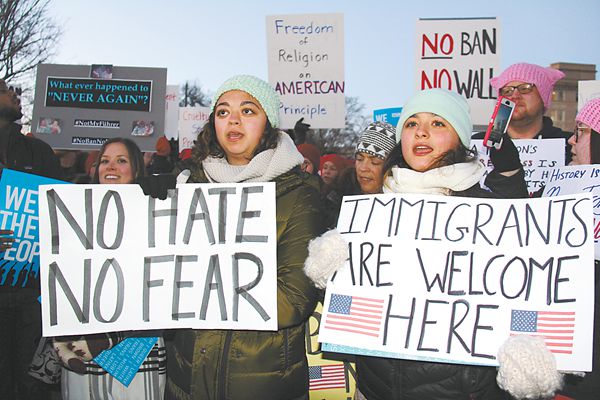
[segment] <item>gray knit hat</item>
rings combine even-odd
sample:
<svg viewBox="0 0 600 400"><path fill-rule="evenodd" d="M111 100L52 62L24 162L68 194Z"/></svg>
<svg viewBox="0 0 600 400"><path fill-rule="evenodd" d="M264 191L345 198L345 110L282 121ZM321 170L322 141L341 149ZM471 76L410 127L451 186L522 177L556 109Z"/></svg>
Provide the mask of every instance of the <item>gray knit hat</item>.
<svg viewBox="0 0 600 400"><path fill-rule="evenodd" d="M232 77L224 82L219 88L214 96L211 108L211 112L213 112L218 100L223 93L234 90L238 90L243 91L249 94L257 100L264 111L269 121L274 128L279 127L279 114L280 98L273 88L268 83L257 77L249 75L238 75Z"/></svg>
<svg viewBox="0 0 600 400"><path fill-rule="evenodd" d="M396 129L390 124L378 121L369 124L365 129L362 134L357 145L356 153L365 153L385 159L394 147L396 144Z"/></svg>

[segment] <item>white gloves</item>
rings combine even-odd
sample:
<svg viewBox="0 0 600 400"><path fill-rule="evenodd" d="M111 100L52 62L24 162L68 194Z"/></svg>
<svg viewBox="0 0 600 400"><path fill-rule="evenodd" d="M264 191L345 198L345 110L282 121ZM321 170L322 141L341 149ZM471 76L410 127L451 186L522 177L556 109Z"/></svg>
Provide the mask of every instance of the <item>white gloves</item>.
<svg viewBox="0 0 600 400"><path fill-rule="evenodd" d="M333 229L316 238L309 242L308 250L309 254L305 262L304 269L305 273L313 282L316 287L320 289L324 289L332 275L343 266L348 258L348 243L336 229Z"/></svg>
<svg viewBox="0 0 600 400"><path fill-rule="evenodd" d="M542 338L523 335L519 335L508 338L499 349L498 358L500 367L497 376L497 382L500 387L508 392L517 399L534 399L552 397L557 390L562 386L562 374L557 370L554 356L547 348Z"/></svg>

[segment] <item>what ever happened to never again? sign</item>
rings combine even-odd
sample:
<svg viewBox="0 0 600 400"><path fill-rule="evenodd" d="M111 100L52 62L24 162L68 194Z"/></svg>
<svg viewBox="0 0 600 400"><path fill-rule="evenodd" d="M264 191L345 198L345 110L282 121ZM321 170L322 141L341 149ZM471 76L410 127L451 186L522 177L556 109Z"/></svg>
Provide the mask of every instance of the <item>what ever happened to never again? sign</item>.
<svg viewBox="0 0 600 400"><path fill-rule="evenodd" d="M129 330L172 328L277 330L275 191L274 183L256 184L186 184L178 186L173 196L161 201L144 195L138 185L53 185L40 187L40 245L43 334L50 336Z"/></svg>
<svg viewBox="0 0 600 400"><path fill-rule="evenodd" d="M580 194L552 198L505 200L413 195L384 194L380 195L345 197L337 227L348 242L350 256L346 266L328 284L319 336L325 350L388 357L472 364L497 365L496 355L501 344L511 335L523 334L541 336L556 358L559 370L590 371L591 365L594 300L594 261L591 194Z"/></svg>

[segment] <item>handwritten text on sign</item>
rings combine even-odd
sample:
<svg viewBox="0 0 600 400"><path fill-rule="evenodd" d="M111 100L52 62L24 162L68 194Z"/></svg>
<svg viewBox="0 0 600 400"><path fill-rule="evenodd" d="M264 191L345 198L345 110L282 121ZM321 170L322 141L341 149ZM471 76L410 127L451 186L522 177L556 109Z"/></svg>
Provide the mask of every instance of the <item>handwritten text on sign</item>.
<svg viewBox="0 0 600 400"><path fill-rule="evenodd" d="M430 196L385 194L381 195L345 197L337 227L349 242L350 262L328 284L319 338L321 342L353 347L349 352L399 358L422 359L461 363L495 365L498 348L510 334L527 334L548 337L547 344L554 353L560 369L587 370L591 369L593 305L593 264L592 205L591 196L582 194L549 199L499 200ZM557 318L565 321L556 327L552 320Z"/></svg>
<svg viewBox="0 0 600 400"><path fill-rule="evenodd" d="M565 139L518 139L513 141L518 151L521 163L523 166L527 187L530 194L539 190L545 185L549 178L553 168L564 166L565 144ZM483 184L488 173L494 169L488 153L489 149L483 146L483 140L472 140L471 144L477 148L480 161L486 166L487 170L481 182Z"/></svg>
<svg viewBox="0 0 600 400"><path fill-rule="evenodd" d="M600 167L596 165L579 165L575 166L568 166L554 169L550 171L547 185L544 190L544 196L551 196L565 195L575 193L587 193L593 196L594 233L595 249L595 259L600 260Z"/></svg>
<svg viewBox="0 0 600 400"><path fill-rule="evenodd" d="M482 125L487 123L494 107L495 94L490 85L490 79L497 74L500 66L500 23L496 18L458 18L454 19L421 19L417 21L416 70L416 90L421 90L433 88L442 88L456 92L468 99L474 124Z"/></svg>
<svg viewBox="0 0 600 400"><path fill-rule="evenodd" d="M275 330L277 326L276 281L276 239L274 183L257 184L189 184L179 185L174 196L162 201L143 195L139 185L96 185L44 186L40 188L40 218L41 280L44 336L52 336L113 331L170 328Z"/></svg>
<svg viewBox="0 0 600 400"><path fill-rule="evenodd" d="M267 16L266 22L269 81L281 98L280 108L281 128L293 128L297 120L304 117L304 122L310 124L313 129L324 128L343 128L345 124L345 100L344 55L344 25L343 14L297 14L287 15Z"/></svg>

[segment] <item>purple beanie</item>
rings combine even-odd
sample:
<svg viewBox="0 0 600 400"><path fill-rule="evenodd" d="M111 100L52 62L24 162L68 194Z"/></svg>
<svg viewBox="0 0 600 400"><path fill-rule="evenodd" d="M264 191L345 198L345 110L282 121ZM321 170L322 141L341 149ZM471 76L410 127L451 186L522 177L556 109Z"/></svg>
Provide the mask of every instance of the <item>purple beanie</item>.
<svg viewBox="0 0 600 400"><path fill-rule="evenodd" d="M595 131L600 133L600 98L594 98L585 103L585 104L582 108L578 113L576 117L576 121L584 123L589 126Z"/></svg>
<svg viewBox="0 0 600 400"><path fill-rule="evenodd" d="M546 109L548 109L551 103L551 97L554 84L566 75L559 70L548 67L543 67L538 65L525 63L518 63L512 65L505 70L497 77L492 78L490 81L491 86L498 90L510 82L517 81L535 84Z"/></svg>

